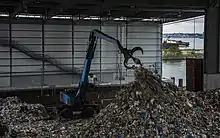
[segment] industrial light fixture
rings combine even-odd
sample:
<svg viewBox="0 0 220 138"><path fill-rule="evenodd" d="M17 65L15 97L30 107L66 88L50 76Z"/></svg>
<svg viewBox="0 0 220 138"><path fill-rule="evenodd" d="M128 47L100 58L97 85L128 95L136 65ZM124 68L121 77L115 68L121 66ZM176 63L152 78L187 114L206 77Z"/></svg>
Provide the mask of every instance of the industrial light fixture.
<svg viewBox="0 0 220 138"><path fill-rule="evenodd" d="M119 18L114 18L115 21L120 21L127 20L127 18L125 17L121 17Z"/></svg>
<svg viewBox="0 0 220 138"><path fill-rule="evenodd" d="M96 16L91 16L87 17L83 18L83 19L88 20L100 20L100 17Z"/></svg>
<svg viewBox="0 0 220 138"><path fill-rule="evenodd" d="M8 17L9 15L10 14L4 13L0 13L0 17Z"/></svg>

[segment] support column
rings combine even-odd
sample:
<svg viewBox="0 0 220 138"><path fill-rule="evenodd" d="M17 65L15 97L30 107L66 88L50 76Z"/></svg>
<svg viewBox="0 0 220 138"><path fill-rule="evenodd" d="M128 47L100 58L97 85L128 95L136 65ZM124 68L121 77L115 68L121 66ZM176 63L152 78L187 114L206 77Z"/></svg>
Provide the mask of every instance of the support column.
<svg viewBox="0 0 220 138"><path fill-rule="evenodd" d="M220 47L219 49L220 43L220 10L219 6L220 0L209 0L209 5L207 9L206 8L205 19L205 29L204 48L204 90L208 90L213 89L220 88Z"/></svg>
<svg viewBox="0 0 220 138"><path fill-rule="evenodd" d="M9 27L9 39L10 53L10 87L14 86L13 85L12 79L13 81L12 76L13 78L12 74L13 72L12 67L13 69L12 64L13 64L12 61L13 56L12 55L12 51L13 53L12 48L12 19L10 14L9 19L9 23L8 21Z"/></svg>
<svg viewBox="0 0 220 138"><path fill-rule="evenodd" d="M42 59L43 57L42 64L42 69L41 72L42 70L41 75L41 96L45 95L44 94L43 88L45 84L45 51L44 53L45 49L45 35L44 33L45 29L44 28L45 20L43 16L42 22L41 26L42 25L41 33L42 33L41 39L42 37L42 52L41 50L42 54Z"/></svg>

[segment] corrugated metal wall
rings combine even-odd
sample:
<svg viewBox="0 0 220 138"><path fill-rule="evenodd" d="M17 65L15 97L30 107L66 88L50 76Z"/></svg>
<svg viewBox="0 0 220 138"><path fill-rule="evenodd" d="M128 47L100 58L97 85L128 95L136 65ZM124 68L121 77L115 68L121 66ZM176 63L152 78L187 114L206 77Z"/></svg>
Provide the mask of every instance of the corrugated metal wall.
<svg viewBox="0 0 220 138"><path fill-rule="evenodd" d="M147 67L151 65L154 65L157 71L161 76L162 71L162 67L161 48L162 31L162 27L160 24L148 23L140 22L142 23L137 23L129 24L127 25L126 30L127 30L125 34L127 35L125 38L127 43L126 44L127 48L131 48L137 46L142 47L144 51L144 55L143 56L140 52L135 55L143 62L143 64ZM128 76L132 76L129 78L133 78L133 72L131 71L127 71Z"/></svg>
<svg viewBox="0 0 220 138"><path fill-rule="evenodd" d="M10 61L11 61L10 59L11 55L10 48L8 47L1 47L0 50L0 86L10 86ZM1 24L0 27L0 37L4 39L9 39L9 25L7 24Z"/></svg>
<svg viewBox="0 0 220 138"><path fill-rule="evenodd" d="M106 22L101 25L98 23L85 22L82 24L80 22L72 24L39 24L0 24L0 82L0 87L25 87L56 84L54 85L66 85L76 83L79 81L80 75L71 75L45 61L39 60L34 60L30 57L16 49L8 47L8 46L1 43L5 43L17 45L28 48L28 50L44 57L45 58L50 58L61 64L63 69L71 71L73 67L80 68L82 69L85 56L88 45L89 32L93 29L98 29L120 40L123 46L128 48L132 48L136 46L141 46L144 50L144 56L137 52L136 56L141 59L145 66L154 64L160 75L161 73L161 47L160 49L161 41L161 24L155 23L138 23L126 24L122 22L114 23L116 22ZM117 82L116 77L117 79L120 75L126 78L128 82L133 79L133 75L132 71L127 71L123 66L123 57L119 53L117 46L103 40L98 40L94 61L91 68L91 72L97 75L100 81L105 82Z"/></svg>

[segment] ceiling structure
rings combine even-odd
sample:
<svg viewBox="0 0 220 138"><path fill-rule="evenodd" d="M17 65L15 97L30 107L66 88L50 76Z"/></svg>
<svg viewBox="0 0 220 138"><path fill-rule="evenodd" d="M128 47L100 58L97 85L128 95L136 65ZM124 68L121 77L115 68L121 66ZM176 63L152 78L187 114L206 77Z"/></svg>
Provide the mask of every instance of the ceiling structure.
<svg viewBox="0 0 220 138"><path fill-rule="evenodd" d="M204 15L204 10L208 3L207 0L0 0L0 12L9 14L14 17L19 14L41 14L45 15L49 19L54 16L61 15L67 15L84 17L93 16L105 17L110 18L116 18L125 17L134 20L140 18L154 18L167 19L164 22L183 19L189 18L197 16Z"/></svg>

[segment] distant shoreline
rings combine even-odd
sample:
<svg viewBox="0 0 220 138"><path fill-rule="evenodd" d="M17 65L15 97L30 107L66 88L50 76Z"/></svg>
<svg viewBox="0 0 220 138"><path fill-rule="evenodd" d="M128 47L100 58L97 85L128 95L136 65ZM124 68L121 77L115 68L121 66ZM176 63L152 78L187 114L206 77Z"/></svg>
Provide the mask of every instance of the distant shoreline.
<svg viewBox="0 0 220 138"><path fill-rule="evenodd" d="M192 33L164 33L163 36L163 38L169 38L167 37L174 38L195 38L204 39L204 33L194 33L196 34Z"/></svg>

